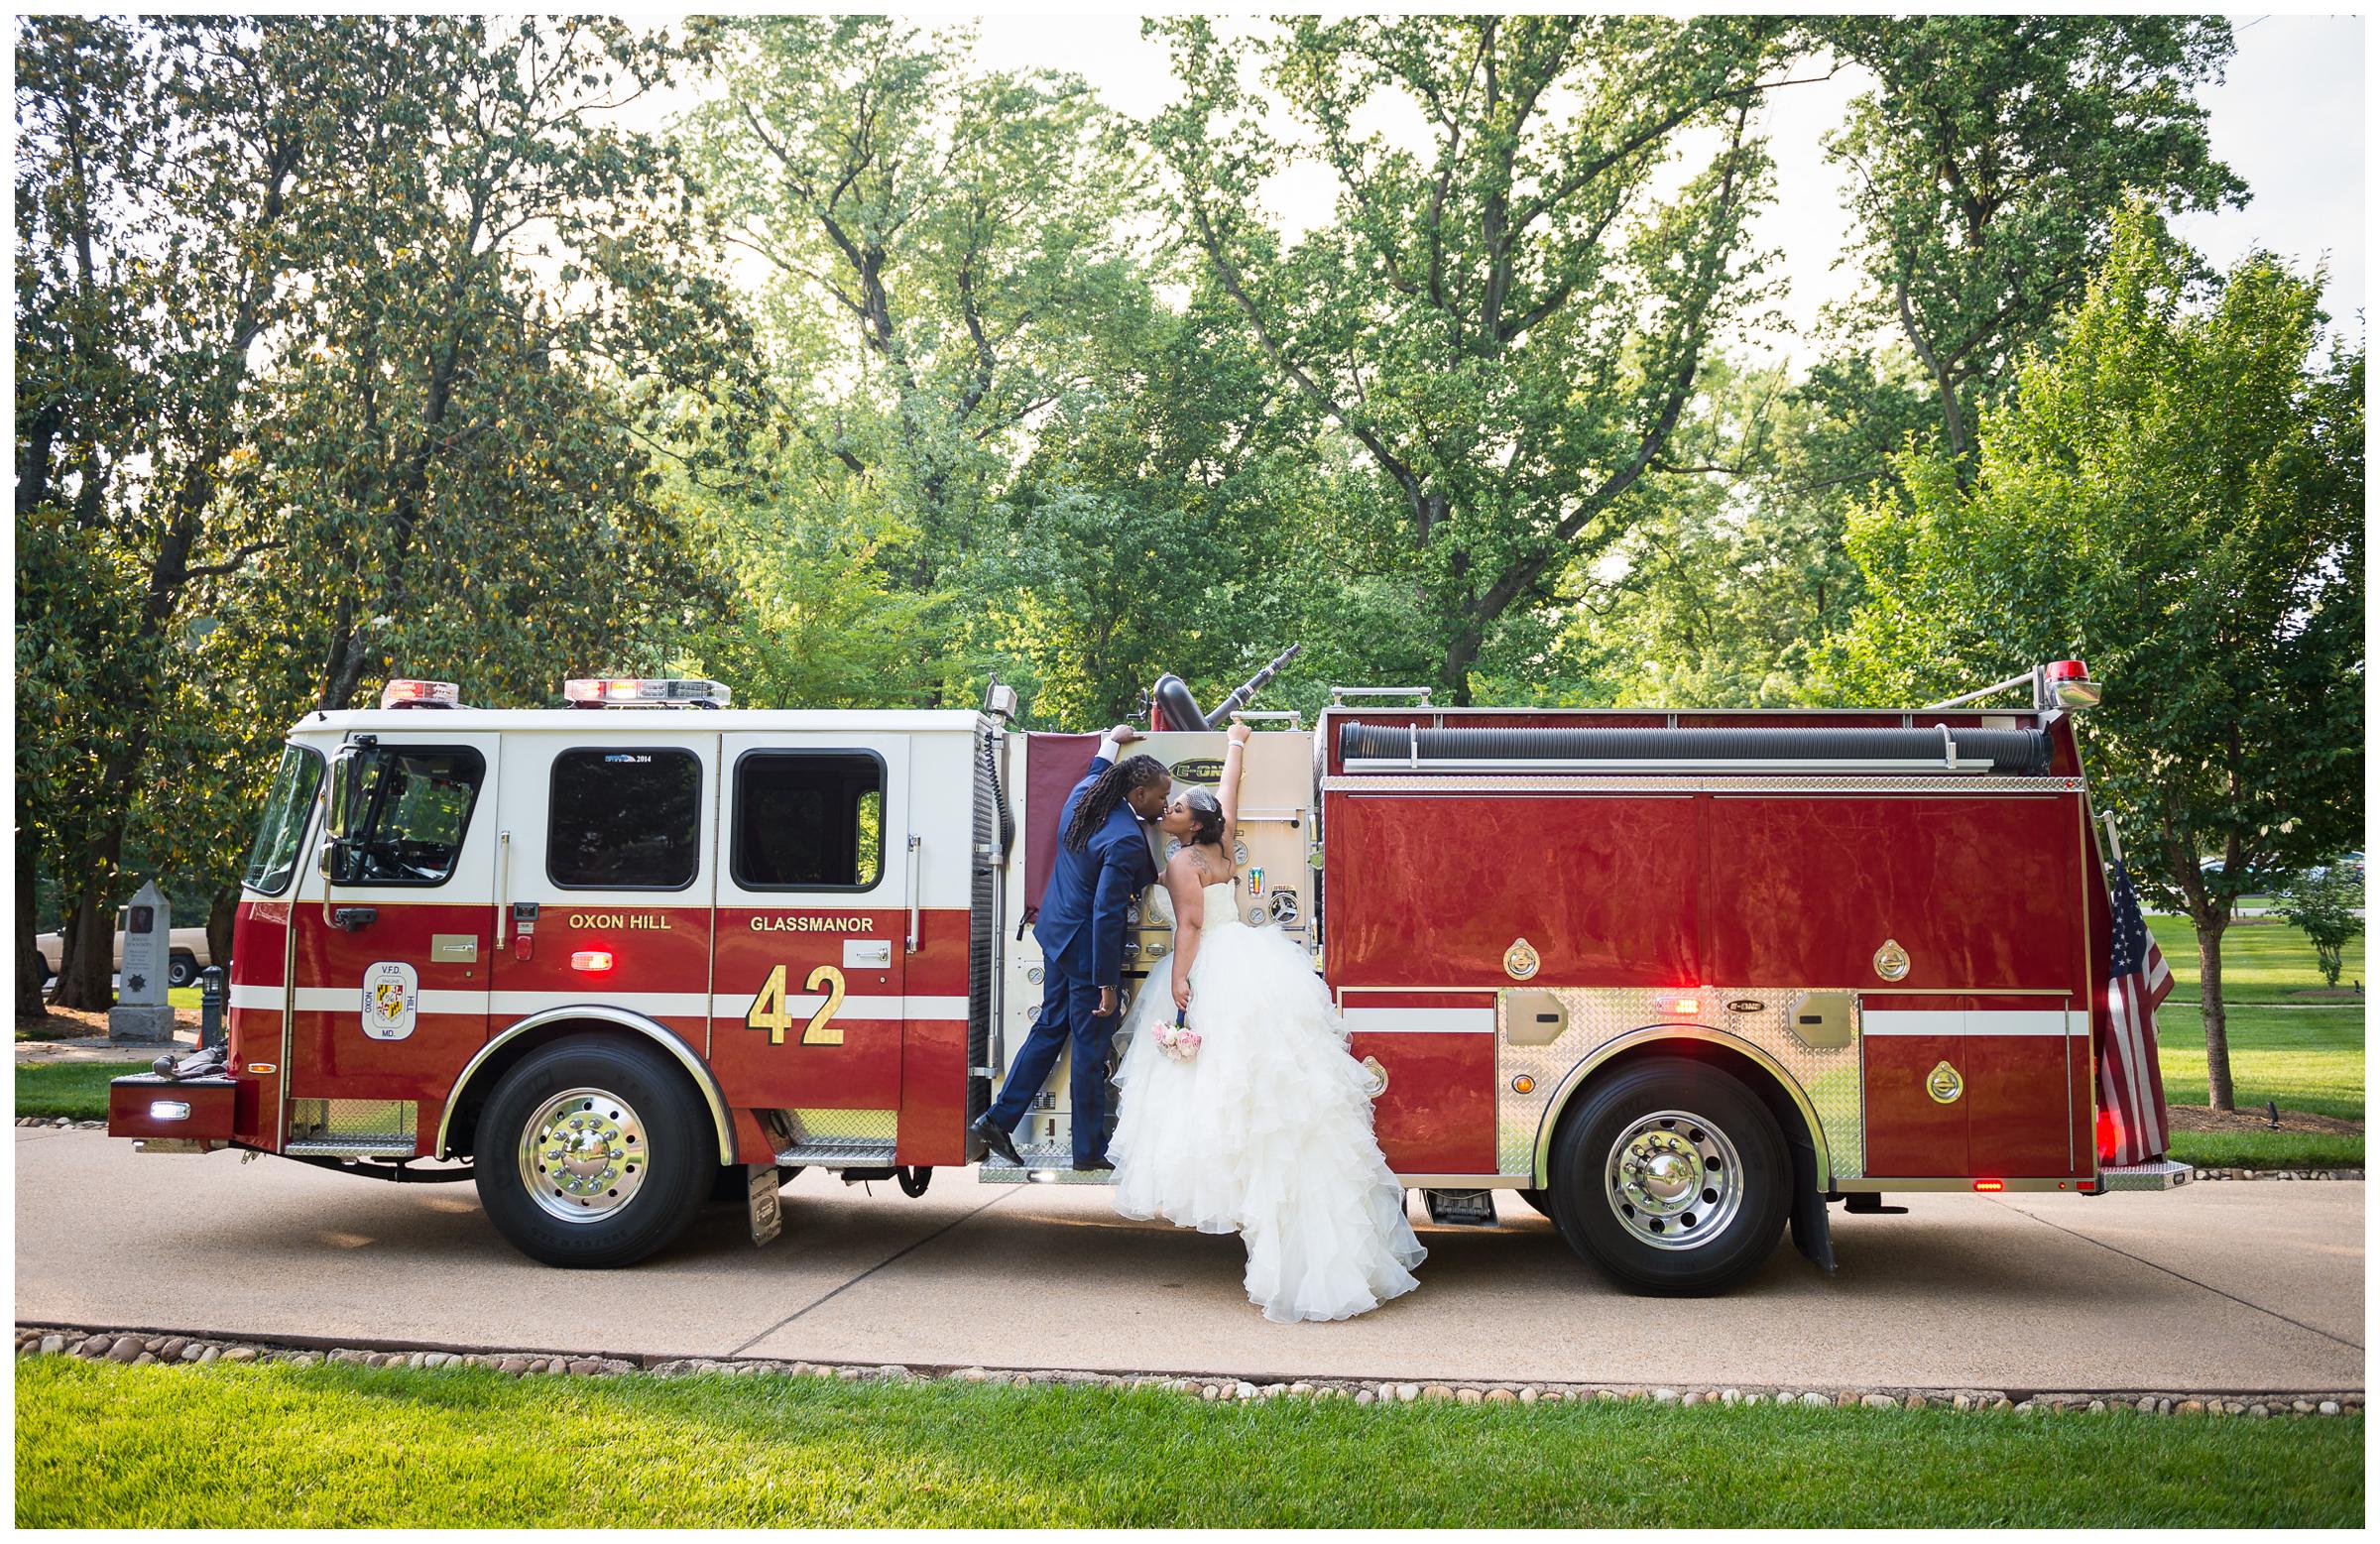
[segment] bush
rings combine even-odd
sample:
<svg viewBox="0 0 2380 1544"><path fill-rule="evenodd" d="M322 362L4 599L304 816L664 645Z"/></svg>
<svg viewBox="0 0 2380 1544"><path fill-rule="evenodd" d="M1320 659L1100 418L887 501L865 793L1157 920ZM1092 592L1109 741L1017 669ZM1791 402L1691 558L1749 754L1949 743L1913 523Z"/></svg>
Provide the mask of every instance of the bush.
<svg viewBox="0 0 2380 1544"><path fill-rule="evenodd" d="M2343 948L2362 926L2352 912L2362 901L2362 888L2344 863L2334 862L2322 870L2299 876L2279 896L2278 912L2310 937L2326 984L2336 988L2341 973Z"/></svg>

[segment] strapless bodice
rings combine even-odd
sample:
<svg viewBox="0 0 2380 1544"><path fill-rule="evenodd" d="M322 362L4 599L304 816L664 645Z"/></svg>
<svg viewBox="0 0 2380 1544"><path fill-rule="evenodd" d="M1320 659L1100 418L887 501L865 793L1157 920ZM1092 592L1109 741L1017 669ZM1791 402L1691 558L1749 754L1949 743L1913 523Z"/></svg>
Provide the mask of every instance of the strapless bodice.
<svg viewBox="0 0 2380 1544"><path fill-rule="evenodd" d="M1206 886L1203 891L1205 901L1204 924L1208 927L1239 921L1236 881L1225 881Z"/></svg>

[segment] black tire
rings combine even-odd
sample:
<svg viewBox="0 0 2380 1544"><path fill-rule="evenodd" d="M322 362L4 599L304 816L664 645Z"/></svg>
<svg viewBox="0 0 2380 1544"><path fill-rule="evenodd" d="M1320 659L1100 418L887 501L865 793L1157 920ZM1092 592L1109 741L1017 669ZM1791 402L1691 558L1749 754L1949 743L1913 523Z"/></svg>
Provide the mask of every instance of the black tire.
<svg viewBox="0 0 2380 1544"><path fill-rule="evenodd" d="M1550 1201L1545 1192L1534 1188L1524 1188L1513 1192L1542 1216L1552 1221L1553 1215Z"/></svg>
<svg viewBox="0 0 2380 1544"><path fill-rule="evenodd" d="M562 1040L536 1050L504 1075L481 1113L474 1139L476 1185L487 1216L506 1240L534 1260L561 1267L598 1268L630 1265L664 1247L693 1220L719 1172L715 1129L704 1103L681 1068L649 1044L590 1035ZM590 1091L567 1101L546 1127L551 1139L597 1143L579 1159L580 1164L612 1163L606 1170L581 1173L566 1164L546 1165L543 1141L524 1146L531 1123L572 1091ZM557 1193L564 1181L600 1187L574 1197ZM589 1123L580 1135L563 1137L561 1126L579 1118ZM542 1189L533 1187L530 1174L557 1176Z"/></svg>
<svg viewBox="0 0 2380 1544"><path fill-rule="evenodd" d="M169 986L173 988L185 988L194 984L197 980L199 968L193 955L181 952L175 952L170 955L168 974Z"/></svg>
<svg viewBox="0 0 2380 1544"><path fill-rule="evenodd" d="M1759 1269L1780 1242L1788 1208L1792 1161L1775 1121L1751 1091L1723 1071L1683 1057L1659 1057L1633 1063L1590 1085L1554 1139L1547 1186L1557 1227L1575 1250L1633 1292L1649 1295L1705 1295L1726 1290ZM1612 1176L1623 1138L1646 1164L1629 1190Z"/></svg>

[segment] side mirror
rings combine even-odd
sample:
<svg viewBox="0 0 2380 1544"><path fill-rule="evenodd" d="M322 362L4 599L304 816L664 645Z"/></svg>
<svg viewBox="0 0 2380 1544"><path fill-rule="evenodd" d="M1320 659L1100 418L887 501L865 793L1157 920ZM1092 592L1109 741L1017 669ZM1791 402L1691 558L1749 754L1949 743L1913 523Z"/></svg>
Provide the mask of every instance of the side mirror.
<svg viewBox="0 0 2380 1544"><path fill-rule="evenodd" d="M324 878L334 886L355 883L355 841L369 820L369 806L378 768L376 744L363 739L343 745L332 759L326 797L324 838L317 855L317 864Z"/></svg>

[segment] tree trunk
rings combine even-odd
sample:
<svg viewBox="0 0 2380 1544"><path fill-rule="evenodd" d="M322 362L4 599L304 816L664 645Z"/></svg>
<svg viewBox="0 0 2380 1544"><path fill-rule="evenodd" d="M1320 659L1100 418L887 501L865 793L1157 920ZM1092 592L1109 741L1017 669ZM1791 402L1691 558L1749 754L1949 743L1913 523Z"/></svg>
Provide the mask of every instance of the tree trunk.
<svg viewBox="0 0 2380 1544"><path fill-rule="evenodd" d="M61 974L53 1000L59 1007L103 1011L113 1007L114 939L115 908L99 891L98 881L72 898L65 920L61 954ZM102 875L113 877L117 867L112 860L93 867Z"/></svg>
<svg viewBox="0 0 2380 1544"><path fill-rule="evenodd" d="M17 959L16 1015L21 1019L47 1017L47 1005L43 991L43 963L35 942L38 931L38 881L37 844L20 831L17 838Z"/></svg>
<svg viewBox="0 0 2380 1544"><path fill-rule="evenodd" d="M1470 673L1484 644L1484 630L1467 619L1458 624L1446 647L1436 685L1448 705L1469 707L1471 703Z"/></svg>
<svg viewBox="0 0 2380 1544"><path fill-rule="evenodd" d="M235 888L217 890L212 899L206 925L208 951L211 964L223 968L228 983L239 891Z"/></svg>
<svg viewBox="0 0 2380 1544"><path fill-rule="evenodd" d="M2212 1109L2229 1113L2235 1109L2221 982L2221 938L2228 919L2224 905L2220 903L2193 917L2201 968L2202 1010L2205 1039L2209 1099Z"/></svg>

